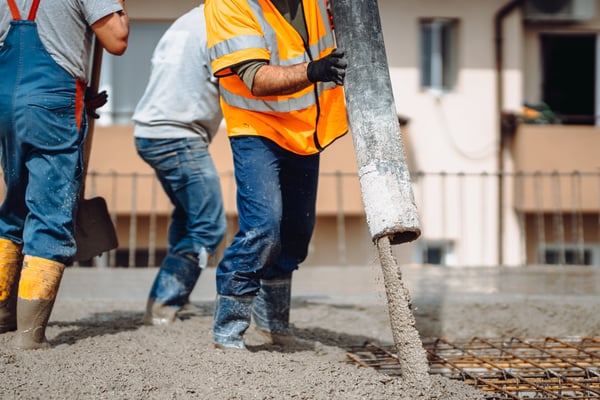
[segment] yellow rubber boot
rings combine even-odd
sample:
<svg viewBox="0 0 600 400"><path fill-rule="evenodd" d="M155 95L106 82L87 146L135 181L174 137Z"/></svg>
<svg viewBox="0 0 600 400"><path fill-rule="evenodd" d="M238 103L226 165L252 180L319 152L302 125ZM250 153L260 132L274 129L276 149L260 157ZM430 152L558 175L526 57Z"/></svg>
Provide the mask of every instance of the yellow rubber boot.
<svg viewBox="0 0 600 400"><path fill-rule="evenodd" d="M34 349L51 347L45 336L45 332L63 274L65 266L58 262L25 254L19 285L17 304L17 333L14 344L17 349Z"/></svg>
<svg viewBox="0 0 600 400"><path fill-rule="evenodd" d="M0 238L0 333L3 333L16 330L17 326L16 315L16 305L18 284L22 261L21 246L7 239Z"/></svg>

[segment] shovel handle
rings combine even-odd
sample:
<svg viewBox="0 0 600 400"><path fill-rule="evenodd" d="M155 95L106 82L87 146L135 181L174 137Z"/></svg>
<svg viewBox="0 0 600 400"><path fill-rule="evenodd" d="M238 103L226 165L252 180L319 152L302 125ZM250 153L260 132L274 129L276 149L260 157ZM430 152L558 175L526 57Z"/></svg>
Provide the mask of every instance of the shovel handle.
<svg viewBox="0 0 600 400"><path fill-rule="evenodd" d="M94 95L98 93L103 53L104 49L97 37L96 36L94 43L92 65L89 87L90 94ZM88 118L88 125L86 138L83 145L83 173L81 193L83 199L85 188L85 183L87 175L89 160L91 152L95 119L93 118Z"/></svg>

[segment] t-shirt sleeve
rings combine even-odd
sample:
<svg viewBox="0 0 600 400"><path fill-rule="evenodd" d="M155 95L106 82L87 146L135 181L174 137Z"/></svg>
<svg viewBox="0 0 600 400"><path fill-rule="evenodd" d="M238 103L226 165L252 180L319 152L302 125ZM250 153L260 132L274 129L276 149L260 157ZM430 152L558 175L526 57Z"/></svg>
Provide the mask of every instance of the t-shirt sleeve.
<svg viewBox="0 0 600 400"><path fill-rule="evenodd" d="M249 61L237 66L232 67L233 72L239 76L250 91L253 85L254 77L259 68L267 64L267 61Z"/></svg>
<svg viewBox="0 0 600 400"><path fill-rule="evenodd" d="M123 9L117 0L82 0L84 5L85 18L87 22L90 26L102 18L106 16L123 10Z"/></svg>

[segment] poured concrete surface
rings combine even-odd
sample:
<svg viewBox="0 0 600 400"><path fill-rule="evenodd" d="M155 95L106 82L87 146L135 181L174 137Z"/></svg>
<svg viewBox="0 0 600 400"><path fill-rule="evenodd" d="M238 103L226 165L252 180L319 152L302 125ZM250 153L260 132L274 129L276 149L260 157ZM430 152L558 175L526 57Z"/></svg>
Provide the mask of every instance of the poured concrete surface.
<svg viewBox="0 0 600 400"><path fill-rule="evenodd" d="M411 296L417 327L422 337L444 337L467 338L476 336L499 337L508 335L535 336L592 335L600 333L600 313L587 311L600 304L600 268L579 266L553 266L454 268L428 266L400 265L403 281ZM382 339L393 343L388 320L387 303L381 267L377 264L366 266L330 266L301 268L294 275L292 287L292 321L295 309L306 305L329 305L337 307L356 307L373 308L383 311L375 316L388 327L380 332ZM71 300L99 300L138 304L142 310L148 291L157 272L157 268L117 269L73 269L66 270L55 308L55 314L60 312L61 302ZM215 280L215 268L208 268L202 275L191 297L193 303L212 304L216 295Z"/></svg>
<svg viewBox="0 0 600 400"><path fill-rule="evenodd" d="M0 399L47 399L81 398L100 399L313 399L425 399L418 396L407 397L405 382L347 362L345 348L369 341L385 345L393 344L380 265L374 264L368 266L303 268L294 276L291 318L300 337L321 343L316 349L286 348L266 345L251 327L245 336L250 352L229 353L213 348L211 329L215 291L214 268L205 271L192 295L193 309L181 315L181 320L169 327L144 326L142 322L147 294L158 269L68 269L65 274L47 331L52 350L26 352L10 349L14 333L0 334ZM600 273L598 269L582 267L453 268L402 266L403 279L412 296L417 329L422 337L470 338L475 337L538 337L591 336L600 333ZM433 376L431 399L482 400L484 396L461 383Z"/></svg>
<svg viewBox="0 0 600 400"><path fill-rule="evenodd" d="M577 266L551 266L456 268L429 266L401 265L403 279L414 299L472 296L486 298L490 295L559 296L600 295L600 268ZM381 266L373 264L369 266L328 266L300 268L293 276L293 296L321 298L325 300L346 302L359 301L378 301L383 292ZM138 300L147 296L158 268L68 268L65 273L59 294L59 299L87 298L92 299ZM215 268L208 268L203 273L192 295L192 301L214 300L216 292L215 283Z"/></svg>

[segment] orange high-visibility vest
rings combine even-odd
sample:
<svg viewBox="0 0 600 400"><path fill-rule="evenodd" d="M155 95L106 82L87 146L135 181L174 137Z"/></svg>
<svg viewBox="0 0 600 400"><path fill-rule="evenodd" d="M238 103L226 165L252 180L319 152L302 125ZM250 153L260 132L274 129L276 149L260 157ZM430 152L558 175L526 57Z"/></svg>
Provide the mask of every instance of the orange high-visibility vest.
<svg viewBox="0 0 600 400"><path fill-rule="evenodd" d="M348 131L343 89L330 82L320 82L290 95L259 97L254 96L240 78L231 71L231 67L253 60L265 60L271 65L288 66L321 58L329 54L335 47L334 38L324 0L303 0L302 4L308 33L308 41L306 45L298 33L269 0L208 0L205 4L208 44L212 67L216 77L220 77L221 104L229 136L241 136L256 135L268 138L283 148L301 155L316 154Z"/></svg>

